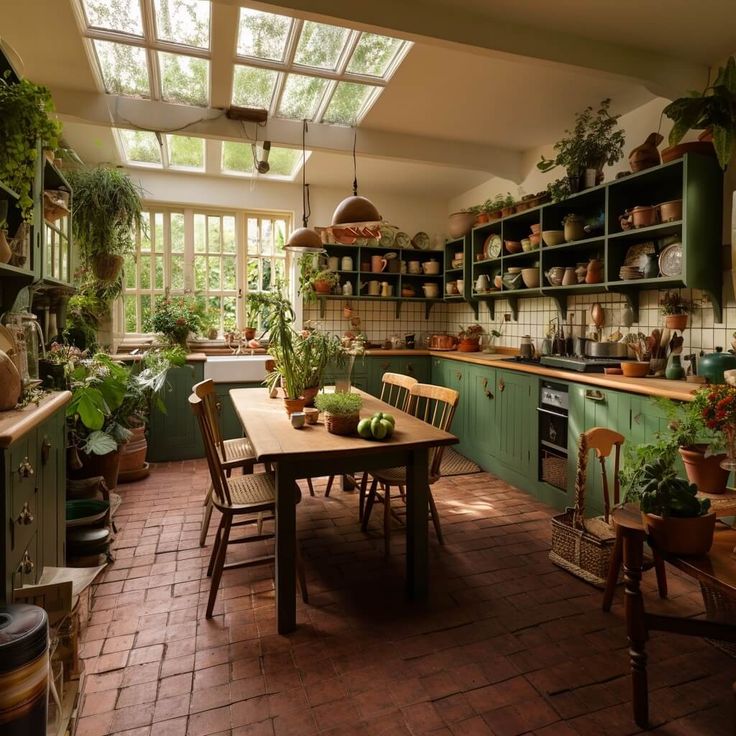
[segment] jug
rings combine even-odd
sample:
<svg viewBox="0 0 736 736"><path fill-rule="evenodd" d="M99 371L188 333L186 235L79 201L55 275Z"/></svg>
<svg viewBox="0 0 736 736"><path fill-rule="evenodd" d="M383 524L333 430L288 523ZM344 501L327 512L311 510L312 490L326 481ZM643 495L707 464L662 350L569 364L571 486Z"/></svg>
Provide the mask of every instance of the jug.
<svg viewBox="0 0 736 736"><path fill-rule="evenodd" d="M532 359L535 355L535 348L530 336L531 335L525 335L521 337L520 346L520 356L524 359Z"/></svg>
<svg viewBox="0 0 736 736"><path fill-rule="evenodd" d="M386 269L388 262L386 259L379 255L372 255L371 258L371 271L374 273L378 273L382 272Z"/></svg>
<svg viewBox="0 0 736 736"><path fill-rule="evenodd" d="M18 312L7 312L1 320L13 335L17 346L18 358L16 365L21 376L22 381L26 382L30 379L37 379L39 374L38 367L39 357L46 358L44 337L36 316L32 313Z"/></svg>
<svg viewBox="0 0 736 736"><path fill-rule="evenodd" d="M328 257L328 271L337 271L339 266L339 258L335 256Z"/></svg>

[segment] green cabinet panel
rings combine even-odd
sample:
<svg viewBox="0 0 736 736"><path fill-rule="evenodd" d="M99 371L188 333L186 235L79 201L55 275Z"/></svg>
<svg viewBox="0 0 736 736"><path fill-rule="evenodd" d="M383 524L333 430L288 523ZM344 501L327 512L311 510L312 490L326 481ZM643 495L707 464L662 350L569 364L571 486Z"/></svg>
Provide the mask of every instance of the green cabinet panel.
<svg viewBox="0 0 736 736"><path fill-rule="evenodd" d="M167 378L170 388L164 398L166 413L154 409L151 414L148 441L148 459L155 462L161 462L204 457L204 452L198 423L189 406L188 397L194 384L203 380L204 362L193 362L181 367L172 368L169 372Z"/></svg>
<svg viewBox="0 0 736 736"><path fill-rule="evenodd" d="M431 373L430 358L426 356L407 357L403 356L379 356L368 356L364 359L367 365L366 378L367 392L375 396L380 396L381 392L383 374L387 372L399 373L412 376L422 383L429 382ZM358 385L354 379L352 385Z"/></svg>
<svg viewBox="0 0 736 736"><path fill-rule="evenodd" d="M66 471L66 448L65 417L63 411L58 411L37 428L36 434L39 451L39 476L37 484L42 491L41 505L42 555L46 564L52 564L53 559L60 563L65 559L66 515L65 499Z"/></svg>
<svg viewBox="0 0 736 736"><path fill-rule="evenodd" d="M241 422L235 410L233 402L229 392L233 389L263 387L259 381L253 383L220 383L216 384L216 391L218 404L218 408L220 413L220 428L224 439L231 439L244 436Z"/></svg>
<svg viewBox="0 0 736 736"><path fill-rule="evenodd" d="M496 421L496 370L485 366L466 365L464 380L465 384L461 397L465 394L464 405L463 450L465 455L483 467L488 468L492 465L494 448L498 431ZM461 428L457 424L452 430L457 434Z"/></svg>
<svg viewBox="0 0 736 736"><path fill-rule="evenodd" d="M496 412L493 454L498 461L526 477L534 480L537 474L536 453L537 434L536 411L538 381L536 377L513 371L497 370L495 389Z"/></svg>

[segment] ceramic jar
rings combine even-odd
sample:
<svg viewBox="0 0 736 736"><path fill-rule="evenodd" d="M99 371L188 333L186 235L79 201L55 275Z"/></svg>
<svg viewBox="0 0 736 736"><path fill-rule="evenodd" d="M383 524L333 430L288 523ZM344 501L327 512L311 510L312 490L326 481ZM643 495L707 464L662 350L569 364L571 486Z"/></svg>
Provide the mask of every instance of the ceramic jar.
<svg viewBox="0 0 736 736"><path fill-rule="evenodd" d="M440 265L438 260L432 259L423 263L422 266L425 275L435 275L439 274L440 270Z"/></svg>
<svg viewBox="0 0 736 736"><path fill-rule="evenodd" d="M475 286L476 291L483 293L489 289L489 280L487 274L480 274L477 278Z"/></svg>
<svg viewBox="0 0 736 736"><path fill-rule="evenodd" d="M343 256L341 260L341 270L348 271L353 271L353 261L352 257L348 256Z"/></svg>
<svg viewBox="0 0 736 736"><path fill-rule="evenodd" d="M564 238L566 242L570 242L583 239L587 236L584 229L585 221L583 217L579 215L568 215L563 222L564 232Z"/></svg>
<svg viewBox="0 0 736 736"><path fill-rule="evenodd" d="M338 270L339 266L340 259L336 256L332 256L328 258L328 270L333 272Z"/></svg>
<svg viewBox="0 0 736 736"><path fill-rule="evenodd" d="M565 267L564 272L562 279L562 286L569 286L577 284L577 276L575 268L573 266Z"/></svg>
<svg viewBox="0 0 736 736"><path fill-rule="evenodd" d="M591 259L588 264L587 271L585 279L585 283L590 284L596 284L602 282L603 278L603 265L601 261L597 259Z"/></svg>

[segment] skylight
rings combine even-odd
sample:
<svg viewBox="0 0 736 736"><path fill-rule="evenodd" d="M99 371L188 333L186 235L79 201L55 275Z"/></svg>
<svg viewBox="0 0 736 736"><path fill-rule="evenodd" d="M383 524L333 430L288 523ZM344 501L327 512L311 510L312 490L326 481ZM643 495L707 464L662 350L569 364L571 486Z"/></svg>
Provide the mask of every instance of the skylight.
<svg viewBox="0 0 736 736"><path fill-rule="evenodd" d="M208 0L78 0L84 13L84 28L106 93L180 104L205 107L211 106L210 76L217 80L218 94L229 93L232 105L267 109L269 116L347 126L358 125L380 95L412 45L408 41L338 26L240 7L234 64L227 43L218 43L218 36L212 37L212 15L219 10Z"/></svg>
<svg viewBox="0 0 736 736"><path fill-rule="evenodd" d="M222 172L234 175L256 176L255 171L251 143L224 141L222 145ZM301 168L301 150L273 146L270 152L269 161L270 169L267 175L259 175L267 178L286 179L293 180ZM311 152L306 152L308 157Z"/></svg>

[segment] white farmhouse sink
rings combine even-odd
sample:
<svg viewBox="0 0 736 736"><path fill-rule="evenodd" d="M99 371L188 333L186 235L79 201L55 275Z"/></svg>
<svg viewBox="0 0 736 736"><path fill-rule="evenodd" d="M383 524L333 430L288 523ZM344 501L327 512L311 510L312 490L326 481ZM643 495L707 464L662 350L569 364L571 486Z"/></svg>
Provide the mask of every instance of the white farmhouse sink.
<svg viewBox="0 0 736 736"><path fill-rule="evenodd" d="M216 383L231 383L260 382L265 378L266 374L265 362L271 358L268 354L256 355L207 356L204 368L204 379L211 379Z"/></svg>

